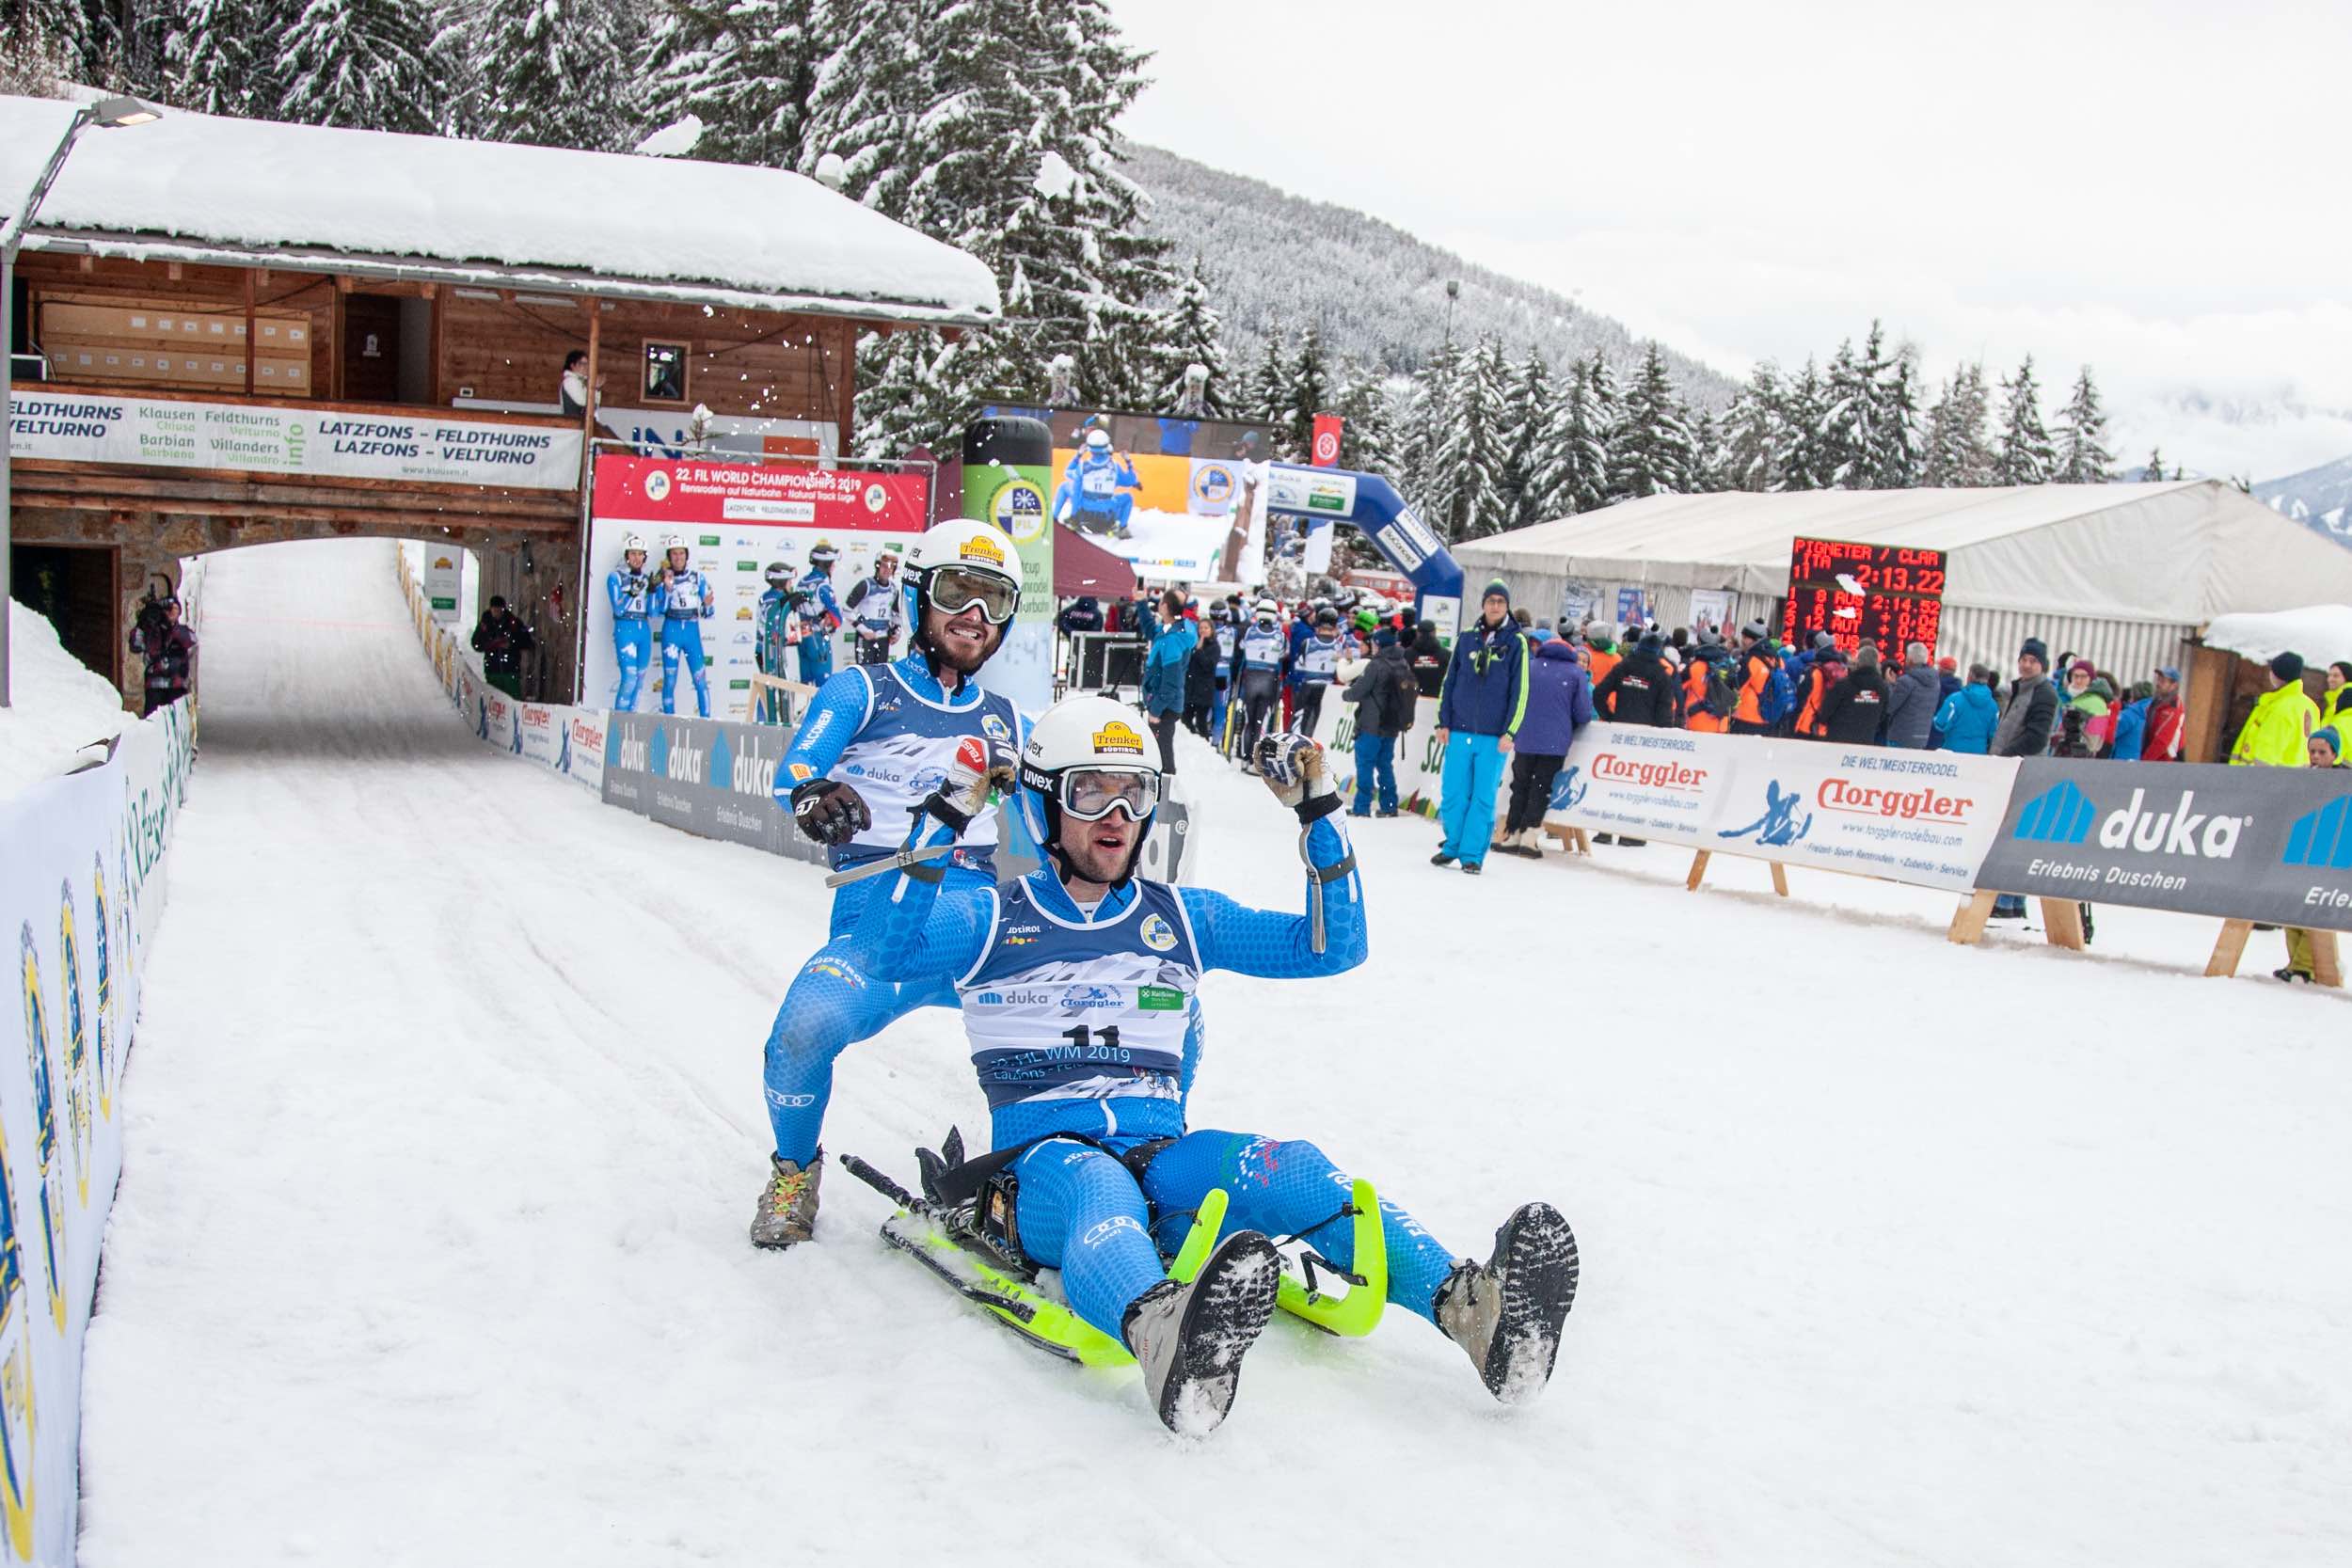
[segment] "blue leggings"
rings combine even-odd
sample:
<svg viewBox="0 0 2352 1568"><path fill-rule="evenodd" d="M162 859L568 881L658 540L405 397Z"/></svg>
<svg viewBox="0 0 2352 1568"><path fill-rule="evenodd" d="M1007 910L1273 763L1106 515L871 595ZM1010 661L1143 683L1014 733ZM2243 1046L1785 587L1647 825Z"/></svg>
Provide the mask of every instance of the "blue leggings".
<svg viewBox="0 0 2352 1568"><path fill-rule="evenodd" d="M644 619L616 621L613 629L615 654L619 673L612 705L616 711L635 712L643 679L649 660L651 641L650 630Z"/></svg>
<svg viewBox="0 0 2352 1568"><path fill-rule="evenodd" d="M1064 1291L1081 1318L1117 1338L1128 1306L1166 1276L1160 1248L1149 1232L1147 1196L1162 1216L1160 1240L1171 1254L1182 1242L1192 1212L1211 1189L1223 1188L1230 1204L1222 1234L1251 1228L1279 1239L1300 1231L1314 1249L1344 1268L1353 1266L1353 1222L1340 1217L1351 1182L1311 1143L1206 1130L1188 1132L1152 1160L1141 1189L1122 1163L1101 1149L1061 1139L1036 1145L1017 1162L1019 1230L1024 1249L1037 1262L1061 1269ZM1383 1198L1380 1204L1390 1273L1388 1300L1432 1320L1434 1295L1456 1259L1400 1208ZM1140 1139L1111 1139L1123 1151Z"/></svg>
<svg viewBox="0 0 2352 1568"><path fill-rule="evenodd" d="M849 1046L873 1037L898 1019L923 1006L957 1006L952 986L929 982L901 985L873 977L864 970L853 931L867 901L887 879L871 879L838 889L832 909L828 942L803 964L792 981L767 1039L764 1061L765 1092L778 1155L804 1165L816 1156L832 1084L834 1060ZM993 882L993 873L961 867L946 868L942 891Z"/></svg>
<svg viewBox="0 0 2352 1568"><path fill-rule="evenodd" d="M665 619L662 639L663 687L662 712L675 714L681 661L689 670L695 691L699 716L707 720L711 714L707 670L698 620Z"/></svg>

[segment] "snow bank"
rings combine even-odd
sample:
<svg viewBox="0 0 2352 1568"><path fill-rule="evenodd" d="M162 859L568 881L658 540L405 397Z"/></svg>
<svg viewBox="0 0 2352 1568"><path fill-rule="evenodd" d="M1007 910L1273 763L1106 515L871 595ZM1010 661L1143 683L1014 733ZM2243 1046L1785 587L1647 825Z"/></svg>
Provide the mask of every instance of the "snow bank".
<svg viewBox="0 0 2352 1568"><path fill-rule="evenodd" d="M0 800L15 796L29 784L68 771L89 749L113 737L134 721L115 688L64 649L51 622L21 603L14 603L10 611L11 706L0 708Z"/></svg>
<svg viewBox="0 0 2352 1568"><path fill-rule="evenodd" d="M2341 659L2352 659L2352 605L2331 604L2271 612L2231 613L2213 619L2204 635L2205 644L2265 662L2285 650L2298 654L2309 667L2317 667Z"/></svg>
<svg viewBox="0 0 2352 1568"><path fill-rule="evenodd" d="M995 280L984 263L795 174L777 169L218 118L174 110L148 126L86 132L42 206L28 248L40 248L42 234L74 230L249 247L317 247L359 257L409 258L589 273L618 279L711 284L753 293L900 308L882 314L977 323L999 313ZM72 109L56 102L0 96L0 192L29 189Z"/></svg>

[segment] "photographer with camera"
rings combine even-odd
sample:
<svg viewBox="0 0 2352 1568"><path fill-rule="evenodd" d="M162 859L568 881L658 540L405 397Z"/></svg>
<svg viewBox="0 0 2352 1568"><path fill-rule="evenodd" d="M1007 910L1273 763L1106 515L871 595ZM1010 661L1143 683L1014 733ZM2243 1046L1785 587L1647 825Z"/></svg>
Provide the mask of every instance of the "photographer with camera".
<svg viewBox="0 0 2352 1568"><path fill-rule="evenodd" d="M181 623L182 607L167 579L160 579L164 592L151 587L143 599L129 641L130 650L145 660L143 717L190 693L195 680L198 641L192 629Z"/></svg>

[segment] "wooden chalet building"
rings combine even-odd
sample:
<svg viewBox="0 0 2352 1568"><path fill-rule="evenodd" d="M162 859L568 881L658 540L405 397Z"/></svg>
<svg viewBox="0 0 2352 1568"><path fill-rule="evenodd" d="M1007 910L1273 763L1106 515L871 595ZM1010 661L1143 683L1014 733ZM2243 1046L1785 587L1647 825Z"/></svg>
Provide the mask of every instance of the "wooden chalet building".
<svg viewBox="0 0 2352 1568"><path fill-rule="evenodd" d="M904 325L982 326L997 319L997 290L985 265L796 175L773 169L213 118L172 111L148 126L85 133L37 215L19 261L11 344L14 595L51 615L77 656L136 690L125 638L143 588L183 557L265 541L363 535L448 541L481 553L484 585L528 608L548 653L539 695L570 699L590 442L769 453L823 463L849 448L858 335ZM65 103L0 96L0 200L29 188L72 108ZM604 389L593 416L564 418L559 395L564 357L577 348Z"/></svg>

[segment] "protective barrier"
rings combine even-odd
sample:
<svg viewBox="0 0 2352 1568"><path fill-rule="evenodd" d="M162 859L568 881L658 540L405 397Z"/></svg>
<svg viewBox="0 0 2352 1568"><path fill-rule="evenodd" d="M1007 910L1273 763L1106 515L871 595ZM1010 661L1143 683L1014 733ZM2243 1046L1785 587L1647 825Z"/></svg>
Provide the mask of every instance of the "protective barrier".
<svg viewBox="0 0 2352 1568"><path fill-rule="evenodd" d="M135 1036L148 950L164 911L164 864L194 756L189 705L183 700L124 730L103 765L38 784L0 807L0 909L15 937L21 1003L8 1011L12 1040L0 1040L0 1560L71 1563L76 1540L80 1360L94 1297L103 1231L120 1168L123 1070Z"/></svg>

